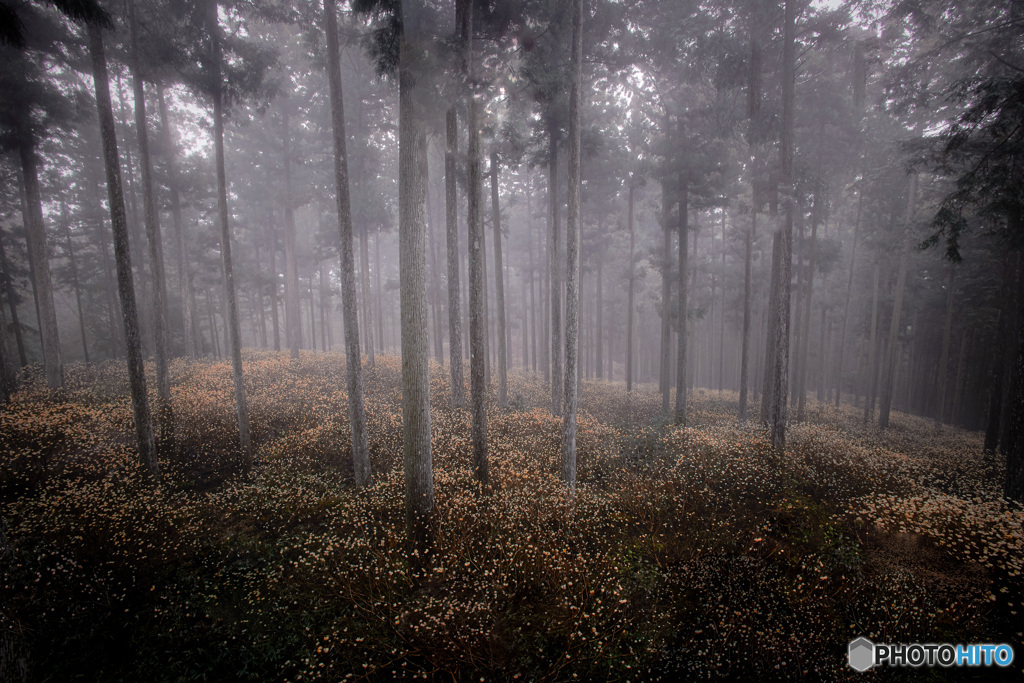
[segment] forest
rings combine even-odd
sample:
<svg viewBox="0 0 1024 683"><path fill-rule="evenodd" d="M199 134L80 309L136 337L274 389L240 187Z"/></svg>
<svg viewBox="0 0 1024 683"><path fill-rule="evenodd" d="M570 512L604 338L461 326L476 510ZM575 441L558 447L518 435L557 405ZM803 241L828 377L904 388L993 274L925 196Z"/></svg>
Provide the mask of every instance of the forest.
<svg viewBox="0 0 1024 683"><path fill-rule="evenodd" d="M878 644L1000 644L1024 654L1024 171L1024 3L1011 0L0 0L0 681L431 680L818 680L1019 677L1021 665L893 667ZM867 638L875 659L860 666L855 642Z"/></svg>

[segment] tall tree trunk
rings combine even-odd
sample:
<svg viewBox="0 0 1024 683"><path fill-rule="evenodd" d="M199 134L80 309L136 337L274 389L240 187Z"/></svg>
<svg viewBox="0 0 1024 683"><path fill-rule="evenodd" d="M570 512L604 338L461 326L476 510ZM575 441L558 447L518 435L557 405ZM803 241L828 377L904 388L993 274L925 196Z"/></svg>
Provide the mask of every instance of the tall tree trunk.
<svg viewBox="0 0 1024 683"><path fill-rule="evenodd" d="M536 373L538 369L537 346L538 333L537 326L537 309L535 293L535 284L536 274L533 245L533 219L530 182L526 186L527 212L527 239L529 263L529 294L530 336L529 340L532 360L532 372Z"/></svg>
<svg viewBox="0 0 1024 683"><path fill-rule="evenodd" d="M6 251L4 247L2 229L0 229L0 268L3 272L5 294L11 314L11 323L14 329L16 345L18 350L20 367L27 366L28 362L21 324L19 318L16 301L16 294L14 289L6 256Z"/></svg>
<svg viewBox="0 0 1024 683"><path fill-rule="evenodd" d="M283 162L285 186L284 193L285 237L285 318L286 338L292 360L298 360L302 341L299 283L296 249L296 231L291 180L291 154L288 104L286 99L281 106L282 120Z"/></svg>
<svg viewBox="0 0 1024 683"><path fill-rule="evenodd" d="M771 407L768 421L770 428L772 445L778 455L784 454L787 411L787 389L790 342L789 330L792 247L792 233L796 203L794 193L793 152L795 67L795 0L786 0L785 8L783 52L783 99L782 136L780 152L782 181L786 192L785 223L782 230L775 235L779 255L776 297L771 308L774 319L773 359L767 371L772 377L773 394L766 397Z"/></svg>
<svg viewBox="0 0 1024 683"><path fill-rule="evenodd" d="M456 108L452 105L446 113L445 193L448 291L449 343L451 397L452 407L459 410L465 405L464 388L462 334L462 313L460 295L460 265L458 237L456 158L458 154L458 136ZM457 12L462 12L463 2L457 5Z"/></svg>
<svg viewBox="0 0 1024 683"><path fill-rule="evenodd" d="M667 172L662 181L662 224L663 244L661 257L662 263L662 283L661 328L659 374L659 389L661 393L661 412L667 416L670 410L671 370L671 273L671 204L671 175ZM669 124L666 116L666 131Z"/></svg>
<svg viewBox="0 0 1024 683"><path fill-rule="evenodd" d="M7 345L7 340L6 329L7 325L6 316L2 306L0 306L0 407L4 406L7 402L11 393L14 391L16 382L14 372L10 362L10 357Z"/></svg>
<svg viewBox="0 0 1024 683"><path fill-rule="evenodd" d="M939 382L934 417L936 424L940 424L946 421L948 373L951 340L953 313L954 291L956 269L954 264L950 264L946 286L947 292L946 310L944 322L942 342L938 375Z"/></svg>
<svg viewBox="0 0 1024 683"><path fill-rule="evenodd" d="M171 397L166 336L167 318L167 296L161 231L158 206L153 185L144 86L139 57L137 20L135 16L135 3L128 3L129 28L131 49L130 64L133 86L135 125L138 142L143 200L144 221L152 276L153 304L153 327L158 403L157 411L160 428L160 442L169 446L174 440L174 420Z"/></svg>
<svg viewBox="0 0 1024 683"><path fill-rule="evenodd" d="M688 182L681 170L678 179L678 214L677 225L679 246L677 287L678 345L677 353L676 398L674 414L675 425L685 426L687 418L687 350L688 322L687 318L688 296L688 189ZM685 138L683 116L681 111L677 125L679 134L678 145L684 144Z"/></svg>
<svg viewBox="0 0 1024 683"><path fill-rule="evenodd" d="M426 188L426 206L425 213L427 222L426 229L427 233L428 249L430 257L430 279L429 283L431 318L431 328L435 350L435 357L443 367L443 336L440 323L440 305L438 296L440 276L438 271L434 237L434 227L435 221L431 201L429 163L424 181Z"/></svg>
<svg viewBox="0 0 1024 683"><path fill-rule="evenodd" d="M485 340L487 323L484 284L484 231L482 219L480 140L478 117L479 104L473 79L472 4L467 0L460 0L462 11L460 15L464 49L464 71L471 89L468 105L467 213L468 233L470 360L471 405L473 459L476 479L486 487L489 483L489 470L486 434L486 403Z"/></svg>
<svg viewBox="0 0 1024 683"><path fill-rule="evenodd" d="M231 243L223 134L223 113L222 109L223 87L221 69L220 31L217 13L218 0L212 0L209 5L210 14L208 20L211 48L211 78L213 106L215 158L222 261L227 317L228 339L232 361L234 391L240 448L249 458L252 448L249 417L242 371L238 310L231 252Z"/></svg>
<svg viewBox="0 0 1024 683"><path fill-rule="evenodd" d="M507 327L504 290L504 270L502 256L502 243L498 183L498 156L496 151L492 150L490 156L491 171L490 176L491 189L492 223L494 234L495 279L496 290L498 353L498 405L502 408L507 407L507 358L508 354L507 343Z"/></svg>
<svg viewBox="0 0 1024 683"><path fill-rule="evenodd" d="M556 416L561 415L563 399L562 342L562 285L560 271L560 236L558 216L557 165L558 139L558 125L553 116L548 122L549 166L549 212L550 234L549 248L550 270L550 323L551 345L550 349L552 414Z"/></svg>
<svg viewBox="0 0 1024 683"><path fill-rule="evenodd" d="M863 188L859 188L858 193L857 209L853 234L853 241L851 249L850 264L843 313L843 320L839 342L839 355L836 367L836 380L835 407L839 408L842 390L845 349L847 341L847 329L856 259L856 251L858 242L862 212L863 196Z"/></svg>
<svg viewBox="0 0 1024 683"><path fill-rule="evenodd" d="M418 64L427 37L420 22L405 20L399 36L399 260L400 286L403 434L403 457L405 481L407 533L410 565L414 576L422 576L428 566L428 557L433 545L432 519L434 506L429 395L429 343L426 286L425 181L426 161L426 135L419 122L421 93L427 85L419 82L428 76ZM417 3L411 3L402 10L408 14Z"/></svg>
<svg viewBox="0 0 1024 683"><path fill-rule="evenodd" d="M42 344L44 368L48 388L52 392L63 387L63 378L57 322L51 280L37 166L36 139L26 112L18 136L18 150L20 158L27 213L25 221L32 275L39 315L39 327Z"/></svg>
<svg viewBox="0 0 1024 683"><path fill-rule="evenodd" d="M917 182L917 173L910 173L907 205L900 251L896 285L887 348L884 358L883 380L881 384L882 392L879 410L879 427L884 430L889 423L893 395L895 366L904 291L906 282L907 256L913 232L912 225L916 200Z"/></svg>
<svg viewBox="0 0 1024 683"><path fill-rule="evenodd" d="M566 254L566 331L564 409L562 432L562 479L571 490L575 488L577 476L577 448L576 439L579 390L578 376L579 370L579 318L580 238L580 175L581 111L580 107L582 70L582 11L583 0L572 0L572 36L569 104L567 209Z"/></svg>
<svg viewBox="0 0 1024 683"><path fill-rule="evenodd" d="M182 311L182 331L186 355L192 358L199 356L200 342L196 328L195 297L192 279L191 264L186 252L187 239L186 230L182 216L179 189L179 178L175 137L170 126L163 85L157 84L158 102L164 151L167 156L168 176L172 221L176 245L176 266Z"/></svg>
<svg viewBox="0 0 1024 683"><path fill-rule="evenodd" d="M80 284L77 264L67 211L67 204L62 200L61 205L61 221L64 234L64 244L70 272L72 286L74 293L84 360L86 364L90 362ZM6 332L5 326L0 328L0 336L4 336Z"/></svg>
<svg viewBox="0 0 1024 683"><path fill-rule="evenodd" d="M604 334L603 322L603 255L598 253L597 260L596 284L595 337L595 372L597 380L603 379L604 374L603 367L603 332Z"/></svg>
<svg viewBox="0 0 1024 683"><path fill-rule="evenodd" d="M864 380L865 400L864 422L867 423L873 420L876 389L877 366L878 310L879 286L880 273L879 265L876 260L873 271L873 288L871 313L870 336L868 350L868 361L866 369L867 374Z"/></svg>
<svg viewBox="0 0 1024 683"><path fill-rule="evenodd" d="M721 264L722 281L721 292L721 307L719 319L719 325L718 382L718 388L719 394L723 392L724 377L725 341L726 294L725 279L726 237L726 226L727 216L726 207L723 205L722 218L722 233Z"/></svg>
<svg viewBox="0 0 1024 683"><path fill-rule="evenodd" d="M127 361L135 430L140 462L152 478L157 479L160 473L148 399L131 266L131 257L128 242L127 220L122 189L116 136L109 89L109 83L101 29L98 25L89 24L87 29L104 157L115 252L118 284L127 350Z"/></svg>
<svg viewBox="0 0 1024 683"><path fill-rule="evenodd" d="M627 392L632 392L634 379L634 358L635 354L634 347L635 334L634 330L635 312L635 235L634 210L635 182L630 182L628 194L627 223L630 241L628 280L627 327L625 377Z"/></svg>
<svg viewBox="0 0 1024 683"><path fill-rule="evenodd" d="M810 334L814 278L815 274L815 256L818 227L823 206L819 203L823 201L818 195L822 184L820 180L812 208L812 224L807 265L806 288L804 297L803 328L800 353L801 361L797 378L797 422L804 422L806 406L806 388L807 370L810 363Z"/></svg>
<svg viewBox="0 0 1024 683"><path fill-rule="evenodd" d="M751 309L752 287L751 271L752 267L752 249L753 239L756 228L757 210L756 206L752 206L751 213L751 224L744 234L744 279L743 312L740 371L739 407L738 416L741 423L747 420L748 404Z"/></svg>
<svg viewBox="0 0 1024 683"><path fill-rule="evenodd" d="M277 234L276 223L271 211L269 218L270 262L271 286L270 292L271 306L271 317L275 351L280 353L281 347L279 301L279 293L277 259Z"/></svg>
<svg viewBox="0 0 1024 683"><path fill-rule="evenodd" d="M991 360L989 403L983 449L985 453L994 454L999 446L1003 400L1005 392L1005 383L1009 380L1005 375L1005 355L1000 353L994 353ZM1009 257L1003 257L1003 280L1000 290L1000 301L1004 303L999 310L996 335L999 344L1012 347L1014 338L1010 323L1011 313L1009 309L1012 301L1011 295L1015 270L1011 265Z"/></svg>
<svg viewBox="0 0 1024 683"><path fill-rule="evenodd" d="M372 479L362 382L354 251L344 113L335 0L325 0L324 9L328 56L328 78L330 94L336 192L336 204L339 226L342 303L346 358L347 399L353 458L353 469L357 486L367 486Z"/></svg>

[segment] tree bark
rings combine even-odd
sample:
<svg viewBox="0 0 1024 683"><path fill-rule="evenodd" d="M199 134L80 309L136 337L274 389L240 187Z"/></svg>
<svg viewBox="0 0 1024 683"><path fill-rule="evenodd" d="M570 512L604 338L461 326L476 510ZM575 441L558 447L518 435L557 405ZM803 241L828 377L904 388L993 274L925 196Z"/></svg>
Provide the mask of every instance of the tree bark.
<svg viewBox="0 0 1024 683"><path fill-rule="evenodd" d="M290 354L293 360L299 360L299 351L302 345L301 319L298 270L296 252L296 233L291 178L291 154L288 104L286 100L281 105L284 182L285 250L285 331Z"/></svg>
<svg viewBox="0 0 1024 683"><path fill-rule="evenodd" d="M25 222L32 274L39 315L39 326L42 343L44 370L48 387L51 393L63 387L63 377L58 330L51 280L37 168L36 139L26 112L18 138L18 149L21 165L27 212Z"/></svg>
<svg viewBox="0 0 1024 683"><path fill-rule="evenodd" d="M3 244L3 239L2 230L0 230L0 268L3 272L4 285L7 301L11 314L11 323L14 329L16 345L18 350L19 360L21 367L27 366L28 362L25 344L24 343L23 334L17 310L16 295L10 275L9 267L6 256L6 251Z"/></svg>
<svg viewBox="0 0 1024 683"><path fill-rule="evenodd" d="M687 374L688 322L687 318L688 296L688 183L681 170L678 181L678 212L677 225L679 246L677 287L678 345L677 353L676 398L674 414L674 423L679 426L685 426L687 418ZM682 145L685 138L682 117L678 122L679 138L676 143Z"/></svg>
<svg viewBox="0 0 1024 683"><path fill-rule="evenodd" d="M330 94L336 192L336 205L339 222L341 281L344 334L345 339L348 416L350 426L354 476L357 486L367 486L372 480L362 382L354 251L344 113L335 0L324 0L324 8L328 58L328 78Z"/></svg>
<svg viewBox="0 0 1024 683"><path fill-rule="evenodd" d="M197 329L195 312L196 308L190 261L186 252L188 243L185 226L182 218L175 137L171 129L162 85L158 83L157 88L162 137L168 168L168 180L172 219L176 244L176 265L182 310L182 331L186 355L192 358L198 357L200 346Z"/></svg>
<svg viewBox="0 0 1024 683"><path fill-rule="evenodd" d="M399 36L399 247L403 434L403 456L406 502L406 518L410 565L414 576L422 576L428 566L427 559L433 545L432 519L434 506L429 393L429 343L426 286L425 176L426 166L426 135L419 122L421 102L420 92L426 87L420 82L428 76L418 65L426 38L419 23L405 20ZM403 5L403 12L408 13L411 8Z"/></svg>
<svg viewBox="0 0 1024 683"><path fill-rule="evenodd" d="M139 57L137 20L135 16L135 3L131 1L128 5L129 28L131 49L130 64L133 86L135 125L138 142L143 200L144 223L148 246L148 255L151 266L153 291L153 328L158 402L157 407L161 444L171 445L174 438L174 419L171 397L166 334L167 320L167 295L161 231L158 208L153 183L144 87Z"/></svg>
<svg viewBox="0 0 1024 683"><path fill-rule="evenodd" d="M631 181L628 192L627 223L630 241L628 280L627 326L625 379L627 392L632 392L634 379L634 342L635 334L634 330L635 310L635 239L634 206L635 184Z"/></svg>
<svg viewBox="0 0 1024 683"><path fill-rule="evenodd" d="M771 407L768 420L773 448L780 457L784 453L787 411L787 390L790 338L789 334L792 245L792 232L796 205L794 193L793 154L795 67L795 0L786 0L785 7L783 53L783 102L781 158L781 173L786 193L785 222L783 228L775 237L779 253L776 295L771 311L775 320L772 361L768 371L771 376L772 395L767 398Z"/></svg>
<svg viewBox="0 0 1024 683"><path fill-rule="evenodd" d="M747 418L748 406L750 341L752 282L751 276L752 264L752 251L753 239L756 228L757 208L753 206L751 212L751 224L744 234L744 280L743 313L740 370L739 409L738 416L740 422L744 423Z"/></svg>
<svg viewBox="0 0 1024 683"><path fill-rule="evenodd" d="M839 341L839 355L836 370L836 384L835 407L839 407L841 398L847 329L853 280L855 271L856 253L858 242L862 212L863 196L863 187L858 192L858 198L850 260L850 267L848 275L843 314L842 332Z"/></svg>
<svg viewBox="0 0 1024 683"><path fill-rule="evenodd" d="M562 285L560 271L560 240L558 216L557 167L558 137L558 125L553 117L548 122L549 163L549 211L550 233L549 249L550 269L550 318L551 350L550 354L552 415L560 416L563 407L562 330Z"/></svg>
<svg viewBox="0 0 1024 683"><path fill-rule="evenodd" d="M127 350L127 361L135 430L140 462L153 479L159 478L160 473L148 399L131 266L127 222L121 180L117 144L101 28L95 24L88 24L87 29L104 157L115 252L118 285Z"/></svg>
<svg viewBox="0 0 1024 683"><path fill-rule="evenodd" d="M917 182L917 173L910 173L908 194L903 236L900 250L895 295L889 331L889 338L884 359L883 379L881 384L882 392L879 410L879 428L886 429L889 423L893 394L897 347L906 277L907 263L907 254L913 232L912 225L916 200Z"/></svg>
<svg viewBox="0 0 1024 683"><path fill-rule="evenodd" d="M562 478L571 491L575 488L577 477L577 453L576 434L577 426L579 355L579 334L580 222L580 175L581 111L580 107L582 70L582 11L583 0L572 0L572 35L569 107L568 156L566 267L566 330L564 408L562 431Z"/></svg>
<svg viewBox="0 0 1024 683"><path fill-rule="evenodd" d="M80 283L77 264L67 211L67 204L62 200L61 205L61 221L64 234L64 244L70 272L72 288L74 292L84 361L88 364L90 360L83 309ZM6 326L0 326L0 336L6 336Z"/></svg>
<svg viewBox="0 0 1024 683"><path fill-rule="evenodd" d="M468 232L470 368L473 460L476 478L484 486L489 485L488 445L486 438L486 353L485 340L487 323L484 284L484 231L482 217L480 138L478 123L479 104L473 77L472 11L469 0L462 0L464 9L461 14L465 56L464 68L470 88L467 122L468 139L467 178L467 214Z"/></svg>
<svg viewBox="0 0 1024 683"><path fill-rule="evenodd" d="M460 295L460 278L458 234L456 161L458 153L458 135L456 110L453 105L446 113L445 193L448 291L449 343L451 397L452 407L460 410L465 405L464 390L462 335L462 313ZM457 7L462 8L461 1Z"/></svg>
<svg viewBox="0 0 1024 683"><path fill-rule="evenodd" d="M492 223L494 234L495 281L496 289L498 354L498 405L502 408L507 407L507 368L508 364L507 329L504 289L504 271L502 255L502 243L498 183L498 156L496 151L492 150L490 156L491 170L490 174L492 217Z"/></svg>
<svg viewBox="0 0 1024 683"><path fill-rule="evenodd" d="M209 5L210 13L208 18L211 47L211 77L213 105L215 159L222 263L227 314L228 339L232 361L234 391L240 448L246 456L250 458L252 448L249 417L242 371L238 310L231 252L231 243L223 134L223 113L222 108L223 88L221 70L220 32L217 13L218 0L212 0Z"/></svg>
<svg viewBox="0 0 1024 683"><path fill-rule="evenodd" d="M948 374L952 329L954 290L956 269L954 264L950 264L946 286L947 290L946 312L944 322L941 352L938 373L939 383L938 387L936 408L934 416L936 424L940 424L946 421Z"/></svg>

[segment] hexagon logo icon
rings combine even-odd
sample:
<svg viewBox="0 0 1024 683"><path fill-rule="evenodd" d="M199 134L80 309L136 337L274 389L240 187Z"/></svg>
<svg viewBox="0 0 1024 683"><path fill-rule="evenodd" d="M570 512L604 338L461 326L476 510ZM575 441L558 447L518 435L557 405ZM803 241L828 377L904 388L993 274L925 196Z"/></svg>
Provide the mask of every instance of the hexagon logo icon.
<svg viewBox="0 0 1024 683"><path fill-rule="evenodd" d="M848 648L848 662L850 667L860 672L870 669L874 664L874 646L873 642L863 637L860 637L850 642Z"/></svg>

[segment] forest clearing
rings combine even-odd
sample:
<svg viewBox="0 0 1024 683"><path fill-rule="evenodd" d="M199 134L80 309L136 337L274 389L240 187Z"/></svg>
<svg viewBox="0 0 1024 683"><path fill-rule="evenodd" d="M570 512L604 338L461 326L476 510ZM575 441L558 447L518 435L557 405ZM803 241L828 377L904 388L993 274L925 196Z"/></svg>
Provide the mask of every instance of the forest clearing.
<svg viewBox="0 0 1024 683"><path fill-rule="evenodd" d="M245 353L246 389L253 398L254 463L246 466L234 435L230 363L176 360L171 367L176 450L161 455L162 484L149 486L128 439L132 415L123 363L69 367L64 398L50 402L40 376L23 388L0 415L0 483L7 538L1 561L3 615L39 680L323 680L410 677L501 680L665 680L707 677L834 680L860 676L846 666L846 643L861 635L883 642L1008 642L1019 648L1023 511L1000 500L1000 464L981 455L980 435L898 413L887 431L864 425L858 409L813 405L806 423L793 426L785 458L778 466L763 430L735 422L735 392L695 391L692 425L682 428L660 421L657 386L626 392L623 382L584 381L579 426L580 486L570 495L560 480L559 420L546 411L546 388L532 373L510 373L511 408L499 410L491 395L488 427L494 490L485 493L473 477L469 416L450 408L444 367L431 368L436 538L428 576L419 586L410 580L403 506L399 362L383 355L365 372L367 419L376 482L367 488L354 487L345 408L343 354L303 353L299 363L266 351Z"/></svg>

